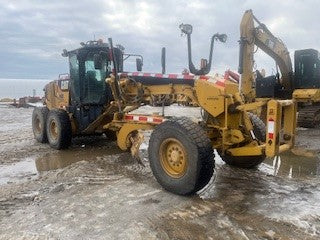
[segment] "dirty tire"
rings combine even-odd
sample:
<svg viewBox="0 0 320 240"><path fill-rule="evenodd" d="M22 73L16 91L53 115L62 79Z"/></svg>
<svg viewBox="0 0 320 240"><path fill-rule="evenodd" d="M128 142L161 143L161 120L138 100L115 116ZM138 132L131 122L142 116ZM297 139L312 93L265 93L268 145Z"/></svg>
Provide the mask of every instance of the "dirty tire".
<svg viewBox="0 0 320 240"><path fill-rule="evenodd" d="M257 139L262 142L265 142L266 138L266 126L264 122L256 115L252 113L248 113L249 116L253 125L253 130Z"/></svg>
<svg viewBox="0 0 320 240"><path fill-rule="evenodd" d="M266 157L265 155L257 156L237 157L231 156L226 154L225 156L221 156L222 160L226 163L233 166L241 168L253 168L257 166L263 162ZM253 125L253 130L256 137L259 141L265 142L266 136L266 127L263 121L256 115L252 113L248 113Z"/></svg>
<svg viewBox="0 0 320 240"><path fill-rule="evenodd" d="M181 195L189 195L194 193L203 188L208 183L212 176L214 171L214 158L212 144L205 131L197 124L185 117L181 118L174 118L166 121L155 128L150 138L148 151L151 168L155 177L162 187L171 192ZM168 141L176 141L180 143L185 153L186 165L183 175L176 177L170 176L164 166L162 158L162 146Z"/></svg>
<svg viewBox="0 0 320 240"><path fill-rule="evenodd" d="M105 134L108 139L108 140L112 141L116 141L117 139L117 135L116 131L108 130L105 132Z"/></svg>
<svg viewBox="0 0 320 240"><path fill-rule="evenodd" d="M47 120L47 135L49 144L52 148L57 149L65 149L69 147L71 143L72 133L71 124L68 113L66 111L62 110L50 110Z"/></svg>
<svg viewBox="0 0 320 240"><path fill-rule="evenodd" d="M49 111L47 107L35 107L33 111L32 118L32 126L34 137L38 142L42 143L46 143L48 142L47 137L46 128L46 124L47 116Z"/></svg>

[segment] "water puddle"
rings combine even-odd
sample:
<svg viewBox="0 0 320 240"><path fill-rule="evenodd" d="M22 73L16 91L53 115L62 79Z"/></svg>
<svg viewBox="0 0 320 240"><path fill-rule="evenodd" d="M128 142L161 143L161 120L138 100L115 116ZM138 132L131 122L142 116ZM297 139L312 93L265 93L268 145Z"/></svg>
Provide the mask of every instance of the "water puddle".
<svg viewBox="0 0 320 240"><path fill-rule="evenodd" d="M101 157L109 155L118 154L122 152L120 149L115 146L108 148L96 148L92 147L80 149L73 149L58 151L38 157L29 157L19 162L13 164L0 166L0 185L5 185L3 184L18 182L27 180L37 176L39 172L54 170L66 167L74 163L85 160L86 161L93 161L97 159L97 157Z"/></svg>
<svg viewBox="0 0 320 240"><path fill-rule="evenodd" d="M289 152L284 153L277 157L271 158L266 158L263 163L259 166L259 170L260 170L274 176L281 176L291 178L320 177L320 159L316 152L299 148L295 148ZM215 149L215 161L217 165L223 165L225 164Z"/></svg>
<svg viewBox="0 0 320 240"><path fill-rule="evenodd" d="M274 158L270 158L265 160L262 166L262 170L266 170L270 174L276 176L284 176L290 178L299 178L320 176L320 160L318 156L314 153L310 151L307 151L299 149L293 149L293 151L286 153Z"/></svg>
<svg viewBox="0 0 320 240"><path fill-rule="evenodd" d="M26 158L25 160L9 165L1 165L0 168L0 185L6 184L9 183L22 181L27 179L30 178L37 176L37 170L34 164L34 159L30 158Z"/></svg>
<svg viewBox="0 0 320 240"><path fill-rule="evenodd" d="M60 169L70 165L77 162L85 160L86 161L91 161L96 160L97 157L101 157L109 155L118 154L122 152L119 148L115 147L113 148L103 149L96 149L94 148L82 150L76 149L70 150L58 151L54 154L47 154L43 156L39 157L35 159L35 165L38 172Z"/></svg>

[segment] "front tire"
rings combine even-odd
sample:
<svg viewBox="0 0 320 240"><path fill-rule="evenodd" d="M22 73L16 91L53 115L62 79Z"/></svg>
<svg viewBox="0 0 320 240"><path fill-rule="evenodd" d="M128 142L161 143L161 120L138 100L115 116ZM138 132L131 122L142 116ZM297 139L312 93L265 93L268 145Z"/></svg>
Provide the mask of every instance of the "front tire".
<svg viewBox="0 0 320 240"><path fill-rule="evenodd" d="M72 133L72 131L71 124L69 116L67 112L63 110L50 110L47 120L47 135L49 144L52 148L57 149L65 149L69 147L71 143Z"/></svg>
<svg viewBox="0 0 320 240"><path fill-rule="evenodd" d="M34 137L38 142L42 143L46 143L48 142L47 138L46 127L47 116L49 111L47 107L35 107L33 111L32 118L32 126Z"/></svg>
<svg viewBox="0 0 320 240"><path fill-rule="evenodd" d="M189 195L194 193L203 188L208 183L212 176L214 171L214 158L212 144L206 133L199 125L184 117L185 118L174 118L166 121L155 128L150 138L148 151L151 168L155 177L162 187L171 192L181 195Z"/></svg>

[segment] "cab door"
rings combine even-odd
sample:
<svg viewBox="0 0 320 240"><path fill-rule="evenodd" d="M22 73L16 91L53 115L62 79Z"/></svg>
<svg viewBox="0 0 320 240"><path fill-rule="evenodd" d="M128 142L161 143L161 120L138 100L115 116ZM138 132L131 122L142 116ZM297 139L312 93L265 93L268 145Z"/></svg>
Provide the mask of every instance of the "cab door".
<svg viewBox="0 0 320 240"><path fill-rule="evenodd" d="M73 112L80 133L84 130L94 121L100 116L104 108L104 106L108 104L112 98L110 89L105 80L109 73L108 62L104 60L101 69L95 69L93 56L97 51L84 51L79 54L70 55L70 76L72 80L70 85L71 93L71 107L70 111Z"/></svg>

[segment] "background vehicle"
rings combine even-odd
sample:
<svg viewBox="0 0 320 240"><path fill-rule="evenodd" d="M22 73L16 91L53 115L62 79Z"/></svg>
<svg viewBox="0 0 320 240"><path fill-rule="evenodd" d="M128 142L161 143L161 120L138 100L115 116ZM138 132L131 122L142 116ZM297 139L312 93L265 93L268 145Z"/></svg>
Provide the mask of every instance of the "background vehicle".
<svg viewBox="0 0 320 240"><path fill-rule="evenodd" d="M239 72L242 76L241 81L241 87L246 95L248 101L252 101L256 98L271 98L286 99L294 98L299 104L298 125L304 127L314 127L319 126L320 122L320 57L319 52L313 49L296 50L294 54L294 70L287 46L281 40L273 35L266 26L257 19L253 14L251 10L247 10L242 19L240 26L240 34L241 32L240 43ZM257 79L253 80L253 73L255 45L275 60L280 72L275 75L265 77L261 75L259 71L256 72Z"/></svg>
<svg viewBox="0 0 320 240"><path fill-rule="evenodd" d="M294 54L295 62L295 71L294 82L295 90L293 93L293 97L298 101L300 106L298 118L298 125L303 127L310 128L319 127L320 123L320 55L318 51L313 49L296 50Z"/></svg>

